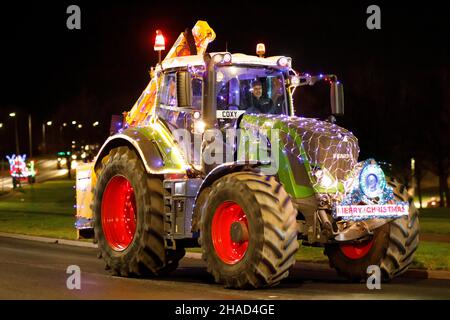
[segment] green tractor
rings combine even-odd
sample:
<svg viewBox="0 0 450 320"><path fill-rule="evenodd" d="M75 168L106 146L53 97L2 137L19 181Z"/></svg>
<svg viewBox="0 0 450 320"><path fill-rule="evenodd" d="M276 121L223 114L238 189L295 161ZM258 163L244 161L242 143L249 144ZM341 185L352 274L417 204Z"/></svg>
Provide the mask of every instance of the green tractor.
<svg viewBox="0 0 450 320"><path fill-rule="evenodd" d="M358 161L359 152L358 141L352 133L336 124L333 117L325 121L294 116L293 90L322 81L330 84L331 112L333 116L343 114L343 88L336 76L299 74L292 69L290 57L264 57L260 50L257 56L225 52L205 53L202 32L214 39L214 33L205 23L199 22L194 29L182 33L167 57L153 69L151 82L123 122L117 123L118 131L107 139L93 163L77 169L77 228L94 230L99 249L108 269L120 276L163 275L175 269L189 247L200 247L208 270L218 282L230 288L258 288L276 285L287 276L294 264L299 245L323 247L331 265L341 275L353 281L362 281L368 277L367 268L372 265L379 266L384 279L388 280L405 272L412 261L419 239L418 212L404 187L391 177L387 177L374 159Z"/></svg>

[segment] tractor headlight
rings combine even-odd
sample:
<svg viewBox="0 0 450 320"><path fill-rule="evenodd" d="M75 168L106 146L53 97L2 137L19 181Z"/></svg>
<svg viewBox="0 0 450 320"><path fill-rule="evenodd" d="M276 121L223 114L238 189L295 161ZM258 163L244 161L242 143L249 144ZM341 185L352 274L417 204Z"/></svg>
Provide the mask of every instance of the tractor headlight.
<svg viewBox="0 0 450 320"><path fill-rule="evenodd" d="M335 186L335 180L331 175L326 169L320 169L316 171L315 170L314 176L315 176L320 187L327 189Z"/></svg>
<svg viewBox="0 0 450 320"><path fill-rule="evenodd" d="M285 68L291 68L292 62L291 58L289 57L282 57L278 59L277 64L279 66Z"/></svg>
<svg viewBox="0 0 450 320"><path fill-rule="evenodd" d="M186 193L186 183L185 181L181 181L179 182L175 182L174 185L174 195L185 195Z"/></svg>
<svg viewBox="0 0 450 320"><path fill-rule="evenodd" d="M201 120L198 120L194 122L194 133L199 134L203 134L205 132L206 124L205 122Z"/></svg>

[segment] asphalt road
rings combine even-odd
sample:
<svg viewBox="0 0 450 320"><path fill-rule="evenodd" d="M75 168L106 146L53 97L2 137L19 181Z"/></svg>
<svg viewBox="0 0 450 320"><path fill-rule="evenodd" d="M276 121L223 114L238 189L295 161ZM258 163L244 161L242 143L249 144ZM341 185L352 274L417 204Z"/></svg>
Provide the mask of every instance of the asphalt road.
<svg viewBox="0 0 450 320"><path fill-rule="evenodd" d="M450 299L450 280L398 278L390 283L382 283L381 290L368 290L365 284L348 283L329 269L322 267L315 270L306 270L299 262L289 277L276 287L262 290L235 290L225 289L220 285L216 284L206 271L203 260L184 258L177 270L169 276L157 279L151 278L143 279L114 277L104 270L103 260L97 258L97 249L38 242L0 237L0 299L187 299L198 300L221 299L384 299ZM66 273L69 265L78 265L81 270L81 290L69 290L66 284L67 278L71 275Z"/></svg>

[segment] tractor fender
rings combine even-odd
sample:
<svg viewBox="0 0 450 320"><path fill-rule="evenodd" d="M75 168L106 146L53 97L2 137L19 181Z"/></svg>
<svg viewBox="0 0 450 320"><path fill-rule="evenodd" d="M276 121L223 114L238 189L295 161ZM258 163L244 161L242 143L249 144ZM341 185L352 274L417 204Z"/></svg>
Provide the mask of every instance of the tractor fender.
<svg viewBox="0 0 450 320"><path fill-rule="evenodd" d="M201 193L205 188L209 187L218 179L228 174L241 171L250 171L254 170L262 164L259 162L252 163L236 161L237 162L230 162L224 163L216 167L208 173L199 188L196 195L192 218L191 229L192 232L198 232L200 228L199 224L201 216L202 208L201 208L204 203L203 199L199 199Z"/></svg>
<svg viewBox="0 0 450 320"><path fill-rule="evenodd" d="M150 140L140 132L136 130L128 129L122 132L109 137L102 146L95 160L94 168L97 169L104 157L107 156L112 149L122 146L127 146L136 152L139 156L148 174L160 174L164 173L164 164L163 157L159 151L154 141Z"/></svg>

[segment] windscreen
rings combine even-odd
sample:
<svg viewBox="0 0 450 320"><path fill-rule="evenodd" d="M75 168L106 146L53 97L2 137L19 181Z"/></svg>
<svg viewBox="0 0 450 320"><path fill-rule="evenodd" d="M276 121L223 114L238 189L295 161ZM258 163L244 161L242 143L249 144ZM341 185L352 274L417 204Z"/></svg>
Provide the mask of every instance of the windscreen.
<svg viewBox="0 0 450 320"><path fill-rule="evenodd" d="M223 66L218 69L216 75L216 82L217 104L218 118L223 114L225 119L229 115L239 115L243 113L266 114L287 114L286 101L286 95L283 75L281 71L274 69L265 67Z"/></svg>

